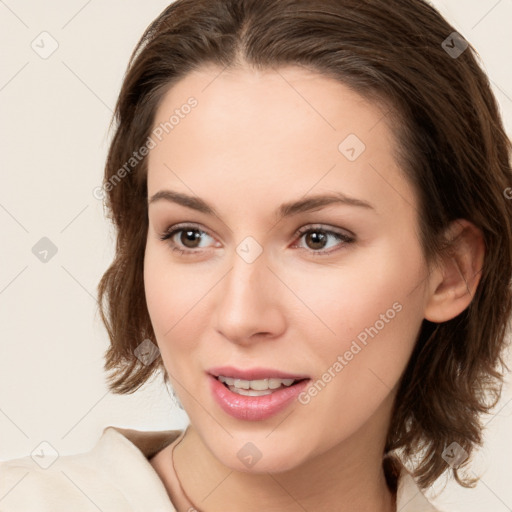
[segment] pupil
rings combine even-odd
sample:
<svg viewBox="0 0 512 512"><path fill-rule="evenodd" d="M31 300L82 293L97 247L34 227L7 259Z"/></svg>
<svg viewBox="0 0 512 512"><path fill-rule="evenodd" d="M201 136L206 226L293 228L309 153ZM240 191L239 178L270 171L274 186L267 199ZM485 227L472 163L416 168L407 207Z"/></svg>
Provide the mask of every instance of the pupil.
<svg viewBox="0 0 512 512"><path fill-rule="evenodd" d="M183 232L182 237L182 242L186 247L190 247L194 248L195 246L192 244L197 240L198 240L200 236L200 233L196 230L188 230ZM191 242L191 245L188 245L189 242Z"/></svg>
<svg viewBox="0 0 512 512"><path fill-rule="evenodd" d="M307 237L313 242L313 246L316 242L317 245L319 243L320 245L316 247L311 247L314 248L323 248L325 240L325 234L317 232L312 232L307 235Z"/></svg>

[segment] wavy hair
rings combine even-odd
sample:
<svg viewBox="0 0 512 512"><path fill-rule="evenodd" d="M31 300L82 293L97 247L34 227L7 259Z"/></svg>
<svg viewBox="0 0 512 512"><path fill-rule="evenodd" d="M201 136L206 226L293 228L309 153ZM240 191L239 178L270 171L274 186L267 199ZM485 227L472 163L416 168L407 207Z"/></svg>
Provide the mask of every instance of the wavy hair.
<svg viewBox="0 0 512 512"><path fill-rule="evenodd" d="M397 157L404 175L414 186L418 199L421 244L428 263L450 250L442 235L451 221L464 217L483 232L486 250L480 281L470 305L457 317L437 325L424 319L411 357L401 379L388 432L384 455L399 453L408 460L421 454L412 472L423 490L451 467L443 460L442 451L454 441L469 454L482 442L482 413L489 412L499 399L506 367L504 356L512 308L512 192L511 149L489 81L478 61L478 54L429 3L420 0L179 0L168 6L146 29L130 59L113 117L114 132L108 152L102 188L108 215L117 231L115 257L99 283L99 309L111 342L105 356L105 368L109 373L109 388L116 393L132 393L163 367L161 356L144 365L134 352L144 339L156 342L145 300L143 266L147 229L147 157L133 159L134 150L143 147L151 132L156 110L167 90L190 71L211 63L225 69L244 65L257 69L296 65L335 79L364 96L386 104L399 147ZM454 466L453 476L462 486L471 487L475 481L462 478Z"/></svg>

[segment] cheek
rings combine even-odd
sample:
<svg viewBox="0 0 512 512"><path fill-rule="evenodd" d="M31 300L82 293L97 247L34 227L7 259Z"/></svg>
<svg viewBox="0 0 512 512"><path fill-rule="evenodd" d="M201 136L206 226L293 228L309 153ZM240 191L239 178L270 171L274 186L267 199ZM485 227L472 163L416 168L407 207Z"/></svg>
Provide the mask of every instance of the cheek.
<svg viewBox="0 0 512 512"><path fill-rule="evenodd" d="M372 247L348 253L341 264L335 265L311 267L306 271L301 268L282 269L284 282L289 283L295 294L310 310L294 317L294 322L300 322L302 330L311 331L310 339L317 343L319 351L336 353L347 350L354 339L359 338L362 342L377 330L379 339L397 343L410 339L422 318L422 282L427 272L422 259L420 249L414 246L406 251L398 244L389 238ZM325 342L332 339L332 343Z"/></svg>
<svg viewBox="0 0 512 512"><path fill-rule="evenodd" d="M188 376L197 373L199 360L196 356L208 321L212 316L212 304L216 304L212 298L216 292L215 287L224 272L206 263L179 264L174 261L171 250L159 241L149 240L146 247L144 262L144 286L148 311L165 367L171 376L175 376L181 382L187 380Z"/></svg>
<svg viewBox="0 0 512 512"><path fill-rule="evenodd" d="M316 385L309 388L300 403L315 411L314 416L324 416L324 422L345 426L347 435L379 407L397 384L409 360L423 317L423 292L421 283L426 271L419 250L400 251L397 244L388 243L357 258L338 270L326 269L325 274L310 275L306 283L298 274L292 277L299 294L308 299L308 305L318 316L322 322L312 319L310 326L305 321L302 326L308 334L310 354L315 354L317 365ZM351 411L349 420L346 411ZM315 286L305 286L314 282Z"/></svg>
<svg viewBox="0 0 512 512"><path fill-rule="evenodd" d="M144 261L144 284L147 307L159 346L168 344L163 341L172 339L178 341L183 337L178 337L174 334L190 324L190 318L195 314L202 295L201 291L203 287L200 279L191 279L190 273L182 271L172 264L170 253L170 249L160 247L157 243L148 242L146 249Z"/></svg>

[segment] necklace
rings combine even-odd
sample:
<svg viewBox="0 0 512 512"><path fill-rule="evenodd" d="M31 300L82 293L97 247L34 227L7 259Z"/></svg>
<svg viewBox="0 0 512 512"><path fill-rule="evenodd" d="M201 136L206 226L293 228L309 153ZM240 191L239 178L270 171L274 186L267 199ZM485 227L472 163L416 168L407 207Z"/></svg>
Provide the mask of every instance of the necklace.
<svg viewBox="0 0 512 512"><path fill-rule="evenodd" d="M173 470L181 492L182 494L188 502L187 506L189 506L188 512L202 512L192 501L184 490L180 480L177 473L174 462L174 450L183 440L188 429L188 426L183 435L176 445L174 445L171 451L171 462Z"/></svg>

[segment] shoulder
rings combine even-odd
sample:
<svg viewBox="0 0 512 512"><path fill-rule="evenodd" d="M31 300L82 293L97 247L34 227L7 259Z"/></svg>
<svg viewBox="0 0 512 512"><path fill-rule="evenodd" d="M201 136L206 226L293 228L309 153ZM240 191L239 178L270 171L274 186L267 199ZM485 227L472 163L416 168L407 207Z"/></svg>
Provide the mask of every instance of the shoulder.
<svg viewBox="0 0 512 512"><path fill-rule="evenodd" d="M93 505L95 495L107 492L114 498L114 502L122 500L122 495L103 481L98 467L94 465L94 460L89 460L82 455L61 456L48 467L38 466L38 461L29 456L2 462L0 462L0 511L5 512L14 512L31 510L42 512L50 511L59 512L72 509L79 511L99 510Z"/></svg>
<svg viewBox="0 0 512 512"><path fill-rule="evenodd" d="M0 462L0 511L5 512L24 512L28 511L41 512L85 512L102 510L104 512L144 510L144 506L148 506L151 510L166 512L175 512L161 481L147 459L153 452L173 440L180 431L145 432L114 427L107 427L94 447L88 452L72 455L63 456L53 453L43 453Z"/></svg>

